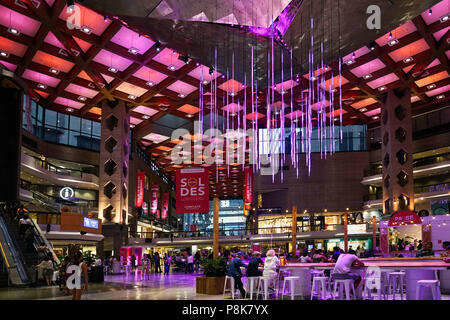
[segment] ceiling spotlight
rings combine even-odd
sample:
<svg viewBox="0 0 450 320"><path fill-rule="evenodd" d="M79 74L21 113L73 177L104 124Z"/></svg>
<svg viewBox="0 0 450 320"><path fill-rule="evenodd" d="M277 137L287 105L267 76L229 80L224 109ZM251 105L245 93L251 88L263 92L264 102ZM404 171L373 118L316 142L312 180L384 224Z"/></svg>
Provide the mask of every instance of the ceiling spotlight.
<svg viewBox="0 0 450 320"><path fill-rule="evenodd" d="M209 69L209 75L213 76L214 72L214 70L211 66ZM222 75L222 78L224 78L224 75Z"/></svg>
<svg viewBox="0 0 450 320"><path fill-rule="evenodd" d="M186 97L186 95L181 93L177 95L179 96L177 97L184 98Z"/></svg>
<svg viewBox="0 0 450 320"><path fill-rule="evenodd" d="M9 33L16 35L20 35L20 31L18 29L11 27L9 27L8 30Z"/></svg>
<svg viewBox="0 0 450 320"><path fill-rule="evenodd" d="M5 57L9 57L9 53L8 53L4 51L0 51L0 56Z"/></svg>
<svg viewBox="0 0 450 320"><path fill-rule="evenodd" d="M88 99L84 96L80 96L79 95L78 100L82 101L86 101Z"/></svg>
<svg viewBox="0 0 450 320"><path fill-rule="evenodd" d="M283 95L287 93L287 91L286 90L282 90L281 93Z"/></svg>
<svg viewBox="0 0 450 320"><path fill-rule="evenodd" d="M336 87L335 89L334 87L331 91L332 93L336 93L337 91Z"/></svg>
<svg viewBox="0 0 450 320"><path fill-rule="evenodd" d="M134 124L130 124L130 128L134 128L136 126Z"/></svg>
<svg viewBox="0 0 450 320"><path fill-rule="evenodd" d="M379 116L373 116L372 119L374 120L378 120L379 118Z"/></svg>
<svg viewBox="0 0 450 320"><path fill-rule="evenodd" d="M209 82L207 80L203 80L202 84L205 85L207 85Z"/></svg>
<svg viewBox="0 0 450 320"><path fill-rule="evenodd" d="M380 91L384 91L388 88L386 86L382 86L377 89Z"/></svg>
<svg viewBox="0 0 450 320"><path fill-rule="evenodd" d="M136 99L136 96L131 94L127 96L129 97L127 98L134 100Z"/></svg>
<svg viewBox="0 0 450 320"><path fill-rule="evenodd" d="M49 70L50 73L54 74L58 74L59 72L60 71L56 69L51 67Z"/></svg>
<svg viewBox="0 0 450 320"><path fill-rule="evenodd" d="M40 89L46 89L47 87L47 85L40 83L36 85L38 86L37 87Z"/></svg>
<svg viewBox="0 0 450 320"><path fill-rule="evenodd" d="M413 57L408 57L404 59L403 62L406 63L411 63L409 62L413 61Z"/></svg>
<svg viewBox="0 0 450 320"><path fill-rule="evenodd" d="M445 15L440 18L441 23L442 23L446 22L449 18L449 14Z"/></svg>
<svg viewBox="0 0 450 320"><path fill-rule="evenodd" d="M69 107L65 109L67 112L73 112L74 110L75 109Z"/></svg>
<svg viewBox="0 0 450 320"><path fill-rule="evenodd" d="M428 16L431 16L432 14L432 9L430 8L428 12Z"/></svg>
<svg viewBox="0 0 450 320"><path fill-rule="evenodd" d="M145 83L147 84L146 85L150 87L154 86L155 85L153 81L149 81Z"/></svg>
<svg viewBox="0 0 450 320"><path fill-rule="evenodd" d="M185 56L181 56L178 58L186 64L189 64L190 61L188 56L186 55Z"/></svg>
<svg viewBox="0 0 450 320"><path fill-rule="evenodd" d="M139 49L132 47L127 51L135 55L137 55L139 51Z"/></svg>
<svg viewBox="0 0 450 320"><path fill-rule="evenodd" d="M427 89L431 90L432 89L436 88L436 85L435 84L431 84L427 86Z"/></svg>
<svg viewBox="0 0 450 320"><path fill-rule="evenodd" d="M389 46L393 46L399 43L398 39L394 38L395 39L390 40L388 43Z"/></svg>
<svg viewBox="0 0 450 320"><path fill-rule="evenodd" d="M311 76L310 79L312 81L314 81L318 79L314 76Z"/></svg>
<svg viewBox="0 0 450 320"><path fill-rule="evenodd" d="M362 77L366 80L372 78L372 74L371 75L370 73L365 75Z"/></svg>
<svg viewBox="0 0 450 320"><path fill-rule="evenodd" d="M374 41L372 41L369 46L369 47L371 51L375 50L376 46L376 42Z"/></svg>
<svg viewBox="0 0 450 320"><path fill-rule="evenodd" d="M84 26L81 27L80 30L85 33L87 34L91 34L92 33L92 29L89 27L84 25Z"/></svg>
<svg viewBox="0 0 450 320"><path fill-rule="evenodd" d="M169 65L168 68L169 70L174 71L176 70L176 66L172 65Z"/></svg>
<svg viewBox="0 0 450 320"><path fill-rule="evenodd" d="M143 115L142 118L146 120L147 120L151 117L147 115Z"/></svg>
<svg viewBox="0 0 450 320"><path fill-rule="evenodd" d="M157 41L154 46L155 46L155 48L157 52L161 51L161 43L158 41Z"/></svg>
<svg viewBox="0 0 450 320"><path fill-rule="evenodd" d="M193 116L193 114L186 114L187 119L188 118L192 118Z"/></svg>
<svg viewBox="0 0 450 320"><path fill-rule="evenodd" d="M114 67L110 67L109 69L108 67L108 71L112 72L113 73L117 73L118 69Z"/></svg>
<svg viewBox="0 0 450 320"><path fill-rule="evenodd" d="M109 20L107 16L104 16L104 22L108 22Z"/></svg>
<svg viewBox="0 0 450 320"><path fill-rule="evenodd" d="M199 62L196 62L196 65L197 67L201 65L200 64Z"/></svg>
<svg viewBox="0 0 450 320"><path fill-rule="evenodd" d="M442 94L442 95L437 96L437 99L442 99L446 96Z"/></svg>
<svg viewBox="0 0 450 320"><path fill-rule="evenodd" d="M230 92L230 96L236 96L236 93L234 92Z"/></svg>
<svg viewBox="0 0 450 320"><path fill-rule="evenodd" d="M74 0L67 0L67 9L70 14L74 9Z"/></svg>
<svg viewBox="0 0 450 320"><path fill-rule="evenodd" d="M335 119L334 117L334 121L338 121L340 119L336 117Z"/></svg>
<svg viewBox="0 0 450 320"><path fill-rule="evenodd" d="M361 112L366 112L367 110L367 108L362 108L358 110Z"/></svg>

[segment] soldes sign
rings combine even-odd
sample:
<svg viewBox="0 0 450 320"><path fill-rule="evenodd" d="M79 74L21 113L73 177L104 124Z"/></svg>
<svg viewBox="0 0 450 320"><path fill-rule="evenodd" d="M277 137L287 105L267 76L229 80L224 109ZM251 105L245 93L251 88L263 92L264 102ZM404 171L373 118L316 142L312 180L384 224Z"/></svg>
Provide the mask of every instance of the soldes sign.
<svg viewBox="0 0 450 320"><path fill-rule="evenodd" d="M204 213L209 211L209 171L204 168L186 168L177 170L176 177L176 199L177 205L176 210L177 214L190 213Z"/></svg>

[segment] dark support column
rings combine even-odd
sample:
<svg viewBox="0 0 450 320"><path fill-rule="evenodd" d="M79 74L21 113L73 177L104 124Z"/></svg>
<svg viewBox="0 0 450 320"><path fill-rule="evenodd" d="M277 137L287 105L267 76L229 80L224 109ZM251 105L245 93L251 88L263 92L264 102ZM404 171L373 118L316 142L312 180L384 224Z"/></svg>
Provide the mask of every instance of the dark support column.
<svg viewBox="0 0 450 320"><path fill-rule="evenodd" d="M383 214L387 217L400 210L414 210L413 160L412 157L412 136L411 97L409 89L400 90L396 89L388 92L384 99L384 103L382 107L381 132L382 136L383 190Z"/></svg>
<svg viewBox="0 0 450 320"><path fill-rule="evenodd" d="M1 139L0 146L2 154L0 158L0 201L11 202L15 202L19 200L20 175L21 147L22 110L22 91L16 88L5 87L7 81L5 80L1 83L0 90L1 103L0 108L0 133Z"/></svg>

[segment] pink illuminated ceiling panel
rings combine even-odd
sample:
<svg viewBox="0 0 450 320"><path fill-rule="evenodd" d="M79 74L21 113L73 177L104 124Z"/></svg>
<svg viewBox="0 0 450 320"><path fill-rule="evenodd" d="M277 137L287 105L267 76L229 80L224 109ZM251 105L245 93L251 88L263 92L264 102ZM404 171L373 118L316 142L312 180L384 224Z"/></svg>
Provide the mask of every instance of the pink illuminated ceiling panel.
<svg viewBox="0 0 450 320"><path fill-rule="evenodd" d="M350 59L356 59L370 52L370 49L367 47L363 47L359 49L344 56L343 60L344 62Z"/></svg>
<svg viewBox="0 0 450 320"><path fill-rule="evenodd" d="M416 65L414 64L407 67L401 69L406 73L407 73Z"/></svg>
<svg viewBox="0 0 450 320"><path fill-rule="evenodd" d="M89 43L83 40L76 37L73 37L75 41L83 51L83 52L87 52L91 47L92 45Z"/></svg>
<svg viewBox="0 0 450 320"><path fill-rule="evenodd" d="M84 105L84 104L77 101L75 101L61 97L57 97L55 100L55 103L68 107L74 108L75 109L79 109L83 107Z"/></svg>
<svg viewBox="0 0 450 320"><path fill-rule="evenodd" d="M133 76L141 79L147 82L150 81L154 83L155 85L159 83L163 80L167 78L167 75L164 74L144 66L134 73Z"/></svg>
<svg viewBox="0 0 450 320"><path fill-rule="evenodd" d="M388 54L395 62L399 62L408 57L410 57L427 50L430 49L428 45L424 39L420 39L408 45L398 49Z"/></svg>
<svg viewBox="0 0 450 320"><path fill-rule="evenodd" d="M378 58L350 70L354 75L360 78L368 74L370 74L381 69L385 68L387 66Z"/></svg>
<svg viewBox="0 0 450 320"><path fill-rule="evenodd" d="M417 29L412 21L408 21L408 22L391 31L393 38L395 38L401 41L400 39L405 36L416 31L417 31ZM388 45L386 44L391 40L389 37L390 33L388 31L388 33L382 36L376 40L376 43L380 46Z"/></svg>
<svg viewBox="0 0 450 320"><path fill-rule="evenodd" d="M104 74L101 74L103 78L104 78L107 83L109 83L114 80L114 78Z"/></svg>
<svg viewBox="0 0 450 320"><path fill-rule="evenodd" d="M445 35L450 28L450 27L447 27L433 34L434 38L435 38L437 42L438 41Z"/></svg>
<svg viewBox="0 0 450 320"><path fill-rule="evenodd" d="M0 63L4 65L7 69L13 72L16 70L17 66L17 65L12 64L8 62L2 61L0 59Z"/></svg>
<svg viewBox="0 0 450 320"><path fill-rule="evenodd" d="M50 7L52 7L55 1L56 0L45 0L46 2L49 6Z"/></svg>
<svg viewBox="0 0 450 320"><path fill-rule="evenodd" d="M196 90L197 88L191 85L179 80L167 87L169 90L176 92L180 94L188 95Z"/></svg>
<svg viewBox="0 0 450 320"><path fill-rule="evenodd" d="M132 63L132 61L131 61L106 50L101 50L95 57L93 60L94 61L104 65L108 67L114 67L121 71L123 71L129 67Z"/></svg>
<svg viewBox="0 0 450 320"><path fill-rule="evenodd" d="M433 67L440 64L440 63L439 59L435 58L437 59L433 60L433 62L428 65L425 69L425 70Z"/></svg>
<svg viewBox="0 0 450 320"><path fill-rule="evenodd" d="M134 112L140 113L145 115L152 116L157 113L158 113L158 111L148 107L144 106L141 105L133 109Z"/></svg>
<svg viewBox="0 0 450 320"><path fill-rule="evenodd" d="M441 72L427 77L426 77L416 81L414 82L420 87L426 86L428 85L439 81L445 79L449 77L449 75L446 70Z"/></svg>
<svg viewBox="0 0 450 320"><path fill-rule="evenodd" d="M302 114L302 111L298 110L296 110L291 113L288 114L284 117L291 119L291 120L296 119L297 119L301 118Z"/></svg>
<svg viewBox="0 0 450 320"><path fill-rule="evenodd" d="M287 94L288 91L289 93L291 89L291 84L293 88L294 87L298 84L295 81L291 80L287 80L286 82L280 83L276 85L276 89L275 90L280 93L284 90Z"/></svg>
<svg viewBox="0 0 450 320"><path fill-rule="evenodd" d="M377 115L381 113L381 108L377 108L377 109L372 110L365 113L364 114L369 117L371 117Z"/></svg>
<svg viewBox="0 0 450 320"><path fill-rule="evenodd" d="M44 39L44 42L52 45L59 48L65 49L64 45L60 42L52 32L49 32Z"/></svg>
<svg viewBox="0 0 450 320"><path fill-rule="evenodd" d="M399 78L393 73L391 73L387 75L376 79L367 83L372 89L376 89L377 88L388 84L398 80Z"/></svg>
<svg viewBox="0 0 450 320"><path fill-rule="evenodd" d="M173 65L174 66L178 69L185 65L186 64L182 61L178 59L179 54L171 49L167 48L164 48L159 54L154 57L154 60L158 62L167 66Z"/></svg>
<svg viewBox="0 0 450 320"><path fill-rule="evenodd" d="M46 66L50 68L51 67L64 72L67 73L73 68L74 64L74 63L68 61L49 54L42 51L37 51L32 60L32 61Z"/></svg>
<svg viewBox="0 0 450 320"><path fill-rule="evenodd" d="M1 50L19 57L23 57L27 49L27 47L23 45L0 36L0 48Z"/></svg>
<svg viewBox="0 0 450 320"><path fill-rule="evenodd" d="M197 107L189 104L185 104L179 108L178 107L178 111L180 111L189 114L194 114L198 113L200 109Z"/></svg>
<svg viewBox="0 0 450 320"><path fill-rule="evenodd" d="M352 107L356 109L359 109L376 103L377 101L375 99L371 98L366 98L368 99L361 100L355 103L351 104Z"/></svg>
<svg viewBox="0 0 450 320"><path fill-rule="evenodd" d="M148 49L152 47L155 42L148 38L141 36L137 33L123 26L114 36L111 41L127 49L134 48L138 49L140 54L144 54Z"/></svg>
<svg viewBox="0 0 450 320"><path fill-rule="evenodd" d="M316 103L312 105L311 106L312 109L317 111L317 109L318 111L321 107L322 109L328 107L330 104L331 103L327 100L323 100L321 101Z"/></svg>
<svg viewBox="0 0 450 320"><path fill-rule="evenodd" d="M86 26L92 29L92 33L99 36L104 32L111 22L109 19L106 23L103 16L99 14L94 11L82 6L77 3L77 5L80 9L80 25L77 27ZM73 16L73 13L67 11L67 7L66 5L59 16L59 18L65 21L67 21L68 18ZM71 18L69 21L73 21L75 19Z"/></svg>
<svg viewBox="0 0 450 320"><path fill-rule="evenodd" d="M450 85L445 85L447 86L442 87L426 92L426 94L429 98L430 97L446 93L447 93L447 95L450 90Z"/></svg>
<svg viewBox="0 0 450 320"><path fill-rule="evenodd" d="M190 76L195 78L199 80L203 79L204 80L210 81L221 75L219 72L213 71L213 75L210 75L209 72L209 67L203 66L205 65L200 65L189 73L187 74Z"/></svg>
<svg viewBox="0 0 450 320"><path fill-rule="evenodd" d="M89 76L83 69L77 76L78 77L89 81L93 81Z"/></svg>
<svg viewBox="0 0 450 320"><path fill-rule="evenodd" d="M224 110L232 113L239 112L243 109L242 105L235 103L231 103L221 108Z"/></svg>
<svg viewBox="0 0 450 320"><path fill-rule="evenodd" d="M314 76L316 76L316 77L324 73L325 72L326 72L330 69L323 67L325 68L320 68L316 70L314 70ZM309 80L310 76L309 78L309 73L308 73L304 75L303 76L303 77Z"/></svg>
<svg viewBox="0 0 450 320"><path fill-rule="evenodd" d="M336 77L331 78L324 82L326 83L324 84L319 85L324 89L328 91L330 87L330 82L332 88L338 88L339 86L339 76L334 76ZM345 78L341 76L342 80L341 79L341 84L343 85L349 82L348 81L346 78Z"/></svg>
<svg viewBox="0 0 450 320"><path fill-rule="evenodd" d="M263 114L256 112L252 112L254 113L250 113L246 115L246 118L249 120L259 120L259 119L264 117L264 115Z"/></svg>
<svg viewBox="0 0 450 320"><path fill-rule="evenodd" d="M89 111L89 112L97 115L101 115L102 113L102 109L97 107L92 107Z"/></svg>
<svg viewBox="0 0 450 320"><path fill-rule="evenodd" d="M242 83L233 79L230 79L218 87L224 91L227 91L231 93L232 92L236 93L240 91L243 87Z"/></svg>
<svg viewBox="0 0 450 320"><path fill-rule="evenodd" d="M48 93L37 90L34 90L36 93L45 99L50 95Z"/></svg>
<svg viewBox="0 0 450 320"><path fill-rule="evenodd" d="M122 82L117 88L117 90L123 92L127 94L132 95L139 97L148 91L147 90L138 86L126 82Z"/></svg>
<svg viewBox="0 0 450 320"><path fill-rule="evenodd" d="M450 9L450 0L443 0L431 8L432 9L432 13L430 16L428 10L421 14L422 17L427 25L428 25L440 20L441 17L449 13Z"/></svg>
<svg viewBox="0 0 450 320"><path fill-rule="evenodd" d="M60 83L59 79L48 76L47 75L36 72L29 69L28 69L23 73L22 77L29 80L33 81L37 83L41 83L47 85L51 87L55 87Z"/></svg>
<svg viewBox="0 0 450 320"><path fill-rule="evenodd" d="M413 103L421 100L420 99L418 96L412 96L411 99L411 103Z"/></svg>
<svg viewBox="0 0 450 320"><path fill-rule="evenodd" d="M334 111L333 114L330 112L327 113L327 117L333 116L334 117L339 117L340 115L340 110L338 109ZM343 110L342 109L342 113L343 115L347 113L347 111Z"/></svg>
<svg viewBox="0 0 450 320"><path fill-rule="evenodd" d="M87 88L83 87L74 84L70 84L66 87L65 91L70 92L77 95L86 97L91 99L95 97L98 93L97 91L91 90Z"/></svg>
<svg viewBox="0 0 450 320"><path fill-rule="evenodd" d="M130 123L134 125L136 125L142 122L143 121L142 119L138 119L133 117L130 117Z"/></svg>
<svg viewBox="0 0 450 320"><path fill-rule="evenodd" d="M7 28L11 27L17 29L22 33L27 35L31 37L35 36L41 24L40 22L30 18L15 11L9 9L1 5L0 6L0 24Z"/></svg>

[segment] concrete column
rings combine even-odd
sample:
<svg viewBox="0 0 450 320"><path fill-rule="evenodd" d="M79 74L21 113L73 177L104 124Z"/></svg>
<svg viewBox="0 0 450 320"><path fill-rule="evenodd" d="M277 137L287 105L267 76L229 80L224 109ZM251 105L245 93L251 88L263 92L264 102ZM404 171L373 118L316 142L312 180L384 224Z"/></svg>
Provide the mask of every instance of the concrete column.
<svg viewBox="0 0 450 320"><path fill-rule="evenodd" d="M214 214L213 219L213 258L216 259L218 258L219 248L219 200L216 196L213 200L213 210Z"/></svg>
<svg viewBox="0 0 450 320"><path fill-rule="evenodd" d="M347 254L348 250L348 212L344 213L344 218L343 216L344 222L344 250Z"/></svg>
<svg viewBox="0 0 450 320"><path fill-rule="evenodd" d="M382 106L381 130L382 140L382 158L383 168L382 172L383 180L383 215L387 218L396 212L402 210L414 210L413 160L412 157L412 136L411 97L409 88L402 90L390 90L385 97Z"/></svg>
<svg viewBox="0 0 450 320"><path fill-rule="evenodd" d="M375 250L376 248L376 235L377 225L376 218L374 215L372 218L373 237L373 246L372 244L373 248L371 249Z"/></svg>
<svg viewBox="0 0 450 320"><path fill-rule="evenodd" d="M292 253L294 258L296 255L296 243L297 237L296 239L297 227L297 207L295 206L293 206L292 211Z"/></svg>

